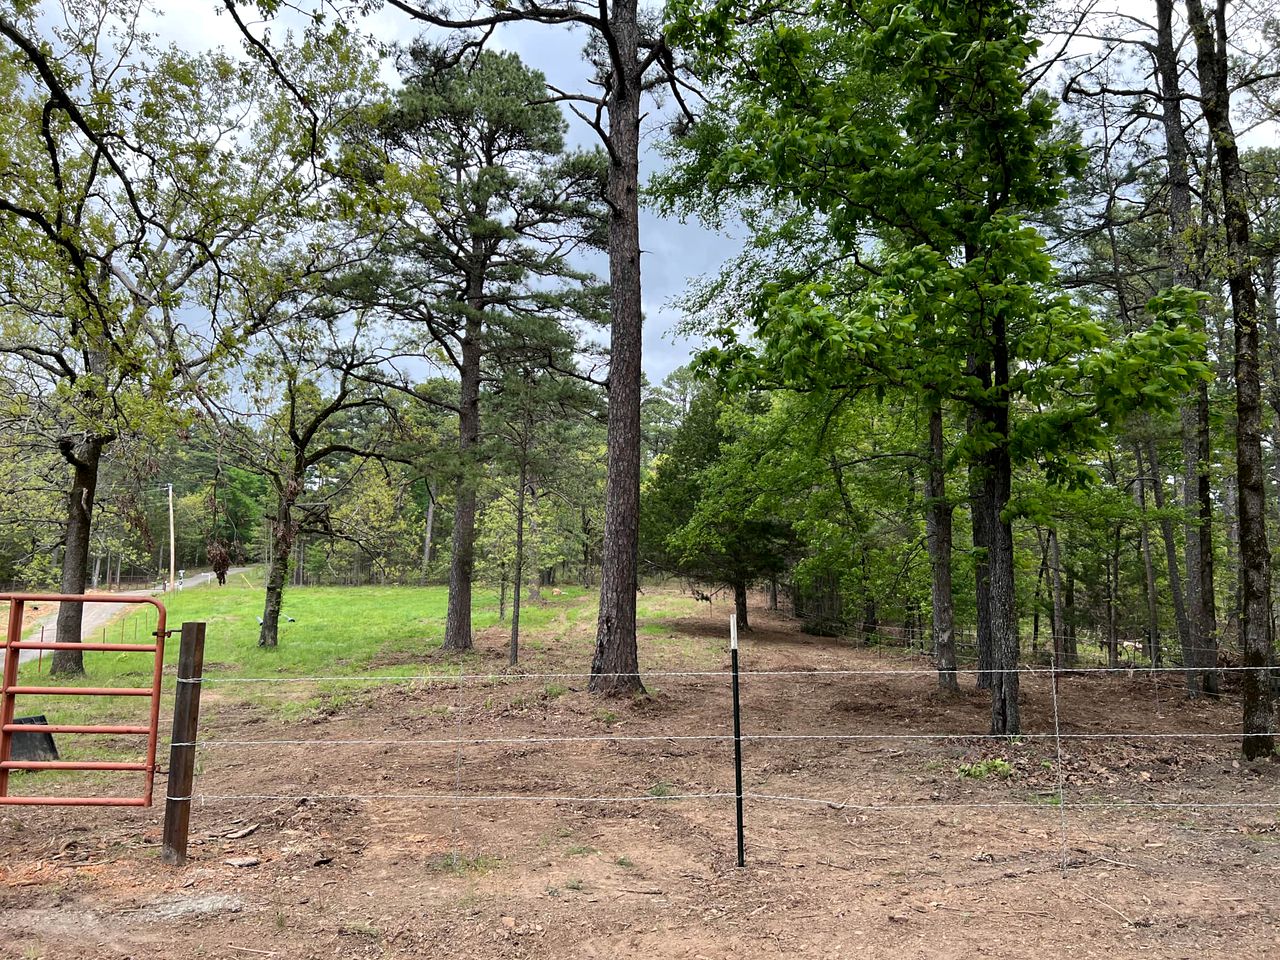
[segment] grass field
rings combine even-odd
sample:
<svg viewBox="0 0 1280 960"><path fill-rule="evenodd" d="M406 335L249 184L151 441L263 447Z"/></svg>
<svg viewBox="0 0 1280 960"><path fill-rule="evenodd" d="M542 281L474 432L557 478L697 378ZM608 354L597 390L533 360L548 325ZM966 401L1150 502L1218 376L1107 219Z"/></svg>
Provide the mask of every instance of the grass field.
<svg viewBox="0 0 1280 960"><path fill-rule="evenodd" d="M447 606L447 587L310 587L287 590L284 613L295 621L281 623L278 647L271 649L257 646L264 591L261 584L243 575L224 587L210 585L193 588L163 598L171 630L188 621L204 621L207 625L205 658L206 672L223 676L300 676L332 673L337 666L352 674L377 667L380 673L413 673L419 668L412 662L387 666L386 660L437 651L442 642ZM590 595L579 587L566 587L556 596L547 591L543 603L525 603L521 613L522 627L531 632L530 650L537 651L541 629L559 620L569 625L595 612L581 602ZM144 657L130 654L86 653L86 673L96 685L111 686L137 682L149 673ZM155 629L155 610L146 606L119 619L105 630L108 641L139 642ZM473 600L473 626L477 632L500 626L498 592L479 588ZM177 637L169 640L165 663L176 663ZM35 673L34 663L23 667L24 679Z"/></svg>

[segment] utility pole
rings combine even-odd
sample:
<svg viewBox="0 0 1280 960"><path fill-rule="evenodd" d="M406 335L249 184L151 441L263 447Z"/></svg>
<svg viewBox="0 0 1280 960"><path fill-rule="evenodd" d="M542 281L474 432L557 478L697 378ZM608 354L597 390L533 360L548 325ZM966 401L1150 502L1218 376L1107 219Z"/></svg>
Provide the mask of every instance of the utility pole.
<svg viewBox="0 0 1280 960"><path fill-rule="evenodd" d="M176 589L176 564L173 485L168 483L169 529L169 546L170 572L168 589L172 592Z"/></svg>

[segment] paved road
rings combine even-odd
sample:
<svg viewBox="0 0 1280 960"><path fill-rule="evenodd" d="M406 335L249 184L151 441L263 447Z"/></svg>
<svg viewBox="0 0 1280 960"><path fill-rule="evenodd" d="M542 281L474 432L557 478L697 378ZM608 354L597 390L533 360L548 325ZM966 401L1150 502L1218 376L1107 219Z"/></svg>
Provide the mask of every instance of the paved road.
<svg viewBox="0 0 1280 960"><path fill-rule="evenodd" d="M105 603L85 603L82 619L81 641L90 642L101 639L103 629L127 612L132 605ZM44 625L46 641L54 639L56 612L35 622L36 631L35 638L39 637L39 626ZM212 571L193 575L185 581L183 590L211 583L215 579ZM160 590L145 590L141 591L123 591L115 595L120 597L137 596L159 596L164 592ZM23 663L36 659L41 651L20 651L19 662ZM248 567L232 568L228 573L228 577L247 571Z"/></svg>

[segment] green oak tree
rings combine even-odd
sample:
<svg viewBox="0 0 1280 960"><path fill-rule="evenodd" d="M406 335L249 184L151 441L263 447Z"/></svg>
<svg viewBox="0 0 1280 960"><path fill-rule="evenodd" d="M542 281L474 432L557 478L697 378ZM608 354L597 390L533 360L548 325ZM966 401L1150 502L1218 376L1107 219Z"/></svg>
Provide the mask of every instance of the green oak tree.
<svg viewBox="0 0 1280 960"><path fill-rule="evenodd" d="M783 573L791 550L791 527L774 515L758 483L759 475L749 446L731 443L753 419L752 403L737 403L714 385L704 385L693 397L665 452L659 457L642 490L642 557L659 569L698 581L724 585L732 589L738 625L749 630L747 591L752 582Z"/></svg>
<svg viewBox="0 0 1280 960"><path fill-rule="evenodd" d="M307 246L306 230L332 198L324 193L326 156L299 149L293 102L251 65L220 53L197 55L155 48L137 26L141 3L63 3L65 24L42 38L35 4L0 2L0 126L0 351L22 363L59 425L55 444L68 473L60 590L71 595L84 592L103 451L125 434L157 434L189 408L170 401L179 391L195 399L221 386L217 372L228 351L254 333L259 315L228 308L248 286L287 282L273 271L271 252L282 246ZM345 122L372 80L368 67L337 41L319 46L289 46L282 55L306 89L323 138ZM79 641L82 605L70 603L59 610L58 640ZM52 660L55 674L84 672L79 650L58 650Z"/></svg>
<svg viewBox="0 0 1280 960"><path fill-rule="evenodd" d="M754 343L743 342L738 329L727 327L706 361L745 380L762 377L824 390L901 386L921 395L927 408L957 404L969 427L954 454L971 464L973 533L985 567L978 574L979 641L992 694L991 732L1017 732L1019 646L1011 501L1014 466L1035 461L1055 483L1080 483L1092 477L1082 454L1102 441L1104 429L1137 407L1167 405L1204 371L1192 358L1198 338L1179 321L1194 306L1180 293L1151 304L1158 321L1126 338L1114 338L1101 322L1061 292L1042 237L1024 222L1028 214L1052 208L1062 197L1064 180L1081 169L1079 150L1056 129L1052 102L1028 88L1029 66L1037 48L1027 11L1019 3L972 4L939 0L906 6L884 0L849 5L819 0L783 20L767 5L681 4L687 40L701 43L705 68L725 78L723 105L679 144L686 163L660 187L673 207L686 209L777 194L820 219L828 251L819 269L759 288L753 302Z"/></svg>

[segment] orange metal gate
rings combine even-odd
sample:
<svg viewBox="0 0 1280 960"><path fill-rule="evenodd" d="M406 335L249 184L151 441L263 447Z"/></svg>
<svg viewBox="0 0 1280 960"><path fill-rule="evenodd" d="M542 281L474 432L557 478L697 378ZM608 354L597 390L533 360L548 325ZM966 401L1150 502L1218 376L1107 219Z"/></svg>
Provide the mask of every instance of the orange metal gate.
<svg viewBox="0 0 1280 960"><path fill-rule="evenodd" d="M165 606L152 598L108 595L0 594L0 603L9 602L8 628L3 649L3 670L0 682L0 805L126 806L151 807L157 743L166 620ZM23 611L27 602L149 604L157 609L157 622L153 643L61 642L26 642L22 640ZM112 652L149 653L153 656L152 686L146 687L31 686L19 684L19 663L22 651L53 651L70 649L88 652ZM128 725L15 724L17 698L24 696L95 696L150 697L149 724ZM146 737L146 761L15 761L11 759L13 734L30 733L105 735L134 735ZM85 770L142 772L144 779L142 794L133 796L83 797L9 796L9 779L12 770Z"/></svg>

